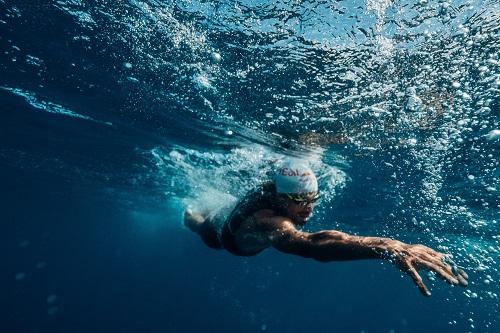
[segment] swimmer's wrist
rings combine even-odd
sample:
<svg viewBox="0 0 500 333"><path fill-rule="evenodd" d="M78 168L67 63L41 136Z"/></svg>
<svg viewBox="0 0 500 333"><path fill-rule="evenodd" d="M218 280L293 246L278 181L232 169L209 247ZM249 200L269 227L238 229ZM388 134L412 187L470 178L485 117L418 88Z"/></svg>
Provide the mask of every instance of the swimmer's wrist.
<svg viewBox="0 0 500 333"><path fill-rule="evenodd" d="M379 258L384 259L391 259L396 253L400 252L404 245L402 242L388 238L378 238L370 246L373 251L377 254Z"/></svg>

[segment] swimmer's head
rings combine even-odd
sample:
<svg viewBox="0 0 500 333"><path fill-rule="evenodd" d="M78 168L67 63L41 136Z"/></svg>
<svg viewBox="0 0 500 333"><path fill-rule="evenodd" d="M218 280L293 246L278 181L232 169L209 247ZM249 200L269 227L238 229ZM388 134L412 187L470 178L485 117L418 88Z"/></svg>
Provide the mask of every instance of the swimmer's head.
<svg viewBox="0 0 500 333"><path fill-rule="evenodd" d="M303 195L310 194L318 193L318 185L316 177L311 169L306 163L299 160L288 160L275 171L274 182L276 186L276 192L279 194Z"/></svg>
<svg viewBox="0 0 500 333"><path fill-rule="evenodd" d="M307 164L301 161L293 160L288 160L277 169L275 174L274 181L276 188L278 203L284 210L288 216L292 218L296 224L301 225L305 224L313 212L314 204L319 198L317 179L313 172Z"/></svg>

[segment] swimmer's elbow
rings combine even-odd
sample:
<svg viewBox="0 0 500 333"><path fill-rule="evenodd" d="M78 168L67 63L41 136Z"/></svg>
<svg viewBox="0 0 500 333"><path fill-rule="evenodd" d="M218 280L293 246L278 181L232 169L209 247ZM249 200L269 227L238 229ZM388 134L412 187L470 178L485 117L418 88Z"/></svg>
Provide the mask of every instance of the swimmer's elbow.
<svg viewBox="0 0 500 333"><path fill-rule="evenodd" d="M273 244L279 251L300 256L306 258L310 258L320 262L326 262L342 260L348 260L351 256L351 250L349 246L347 246L348 240L348 236L344 233L333 231L321 231L323 232L311 233L298 233L284 237L280 237L279 241Z"/></svg>
<svg viewBox="0 0 500 333"><path fill-rule="evenodd" d="M307 233L297 232L292 233L281 233L272 238L272 246L281 252L300 256L308 258L312 258L311 242Z"/></svg>

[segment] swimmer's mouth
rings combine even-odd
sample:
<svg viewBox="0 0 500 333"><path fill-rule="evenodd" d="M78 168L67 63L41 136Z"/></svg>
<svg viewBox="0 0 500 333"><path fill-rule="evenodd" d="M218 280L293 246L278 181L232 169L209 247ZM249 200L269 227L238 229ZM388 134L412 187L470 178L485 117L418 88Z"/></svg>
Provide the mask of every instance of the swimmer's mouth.
<svg viewBox="0 0 500 333"><path fill-rule="evenodd" d="M309 218L311 215L310 213L300 213L298 214L297 214L300 218L305 219Z"/></svg>

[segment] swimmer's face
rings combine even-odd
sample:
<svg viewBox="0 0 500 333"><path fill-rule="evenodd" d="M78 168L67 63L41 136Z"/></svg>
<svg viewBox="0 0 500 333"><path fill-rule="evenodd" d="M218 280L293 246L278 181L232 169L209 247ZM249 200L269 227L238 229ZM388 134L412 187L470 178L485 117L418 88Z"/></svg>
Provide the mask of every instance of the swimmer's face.
<svg viewBox="0 0 500 333"><path fill-rule="evenodd" d="M317 198L317 194L311 195L311 199L307 199L299 201L293 199L288 197L286 199L287 204L286 209L289 217L293 219L293 221L299 225L304 225L312 215Z"/></svg>

